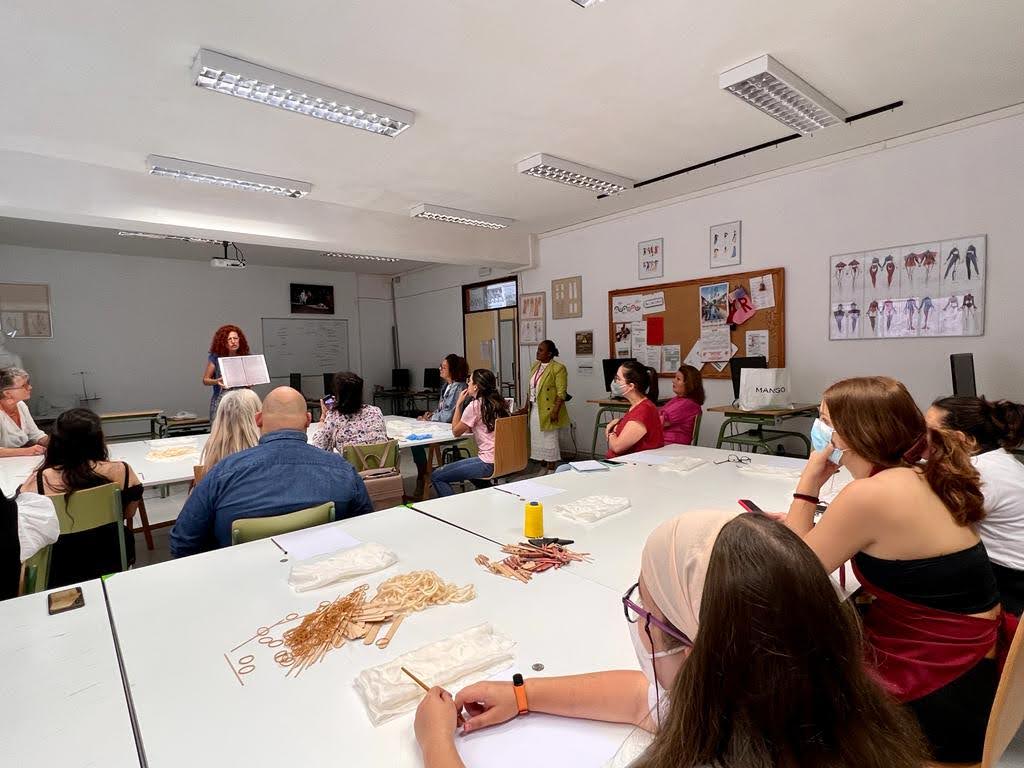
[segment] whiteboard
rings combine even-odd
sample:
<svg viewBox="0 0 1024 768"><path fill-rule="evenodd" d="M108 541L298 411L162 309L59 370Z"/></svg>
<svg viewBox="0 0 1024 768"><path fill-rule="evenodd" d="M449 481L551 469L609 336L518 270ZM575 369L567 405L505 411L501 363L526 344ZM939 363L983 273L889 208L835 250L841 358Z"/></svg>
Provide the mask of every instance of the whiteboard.
<svg viewBox="0 0 1024 768"><path fill-rule="evenodd" d="M271 378L287 378L290 373L299 373L309 376L318 376L323 373L349 370L348 320L309 318L261 318L264 353Z"/></svg>

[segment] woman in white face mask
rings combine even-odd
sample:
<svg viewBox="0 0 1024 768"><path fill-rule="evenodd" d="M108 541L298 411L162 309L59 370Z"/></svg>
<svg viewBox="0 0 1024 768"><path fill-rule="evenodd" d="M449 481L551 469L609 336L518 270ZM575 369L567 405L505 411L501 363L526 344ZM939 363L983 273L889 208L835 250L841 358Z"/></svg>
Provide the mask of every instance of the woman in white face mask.
<svg viewBox="0 0 1024 768"><path fill-rule="evenodd" d="M468 717L463 732L472 732L510 720L525 711L632 724L654 733L631 764L648 768L696 768L700 766L812 766L828 768L920 768L924 761L913 724L865 673L856 616L850 606L839 602L829 579L809 549L783 525L763 516L701 511L687 513L656 528L645 545L639 581L621 600L642 671L616 671L555 678L530 678L517 693L512 683L480 682L461 690L454 699L439 688L432 689L418 708L415 726L426 768L462 768L453 738L458 711L465 707Z"/></svg>

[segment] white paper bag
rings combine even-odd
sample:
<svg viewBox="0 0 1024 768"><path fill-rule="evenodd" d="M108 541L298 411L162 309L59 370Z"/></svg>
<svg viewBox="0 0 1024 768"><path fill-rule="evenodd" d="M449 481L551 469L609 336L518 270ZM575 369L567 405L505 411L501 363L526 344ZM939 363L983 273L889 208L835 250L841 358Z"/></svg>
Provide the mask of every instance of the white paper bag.
<svg viewBox="0 0 1024 768"><path fill-rule="evenodd" d="M786 368L769 368L765 369L745 368L741 371L739 408L746 410L754 410L770 408L788 408L792 403L790 392L790 374Z"/></svg>

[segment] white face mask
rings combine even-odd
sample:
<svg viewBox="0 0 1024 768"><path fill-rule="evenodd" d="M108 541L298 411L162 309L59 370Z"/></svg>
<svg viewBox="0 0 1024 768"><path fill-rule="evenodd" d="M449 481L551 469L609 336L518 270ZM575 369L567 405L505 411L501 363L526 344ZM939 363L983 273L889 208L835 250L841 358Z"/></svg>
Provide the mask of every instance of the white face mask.
<svg viewBox="0 0 1024 768"><path fill-rule="evenodd" d="M678 654L686 650L686 646L681 646L665 651L652 652L643 645L640 635L640 622L630 624L630 635L641 669L651 684L656 685L656 679L653 659L662 658Z"/></svg>
<svg viewBox="0 0 1024 768"><path fill-rule="evenodd" d="M611 394L616 397L624 397L626 393L625 386L616 380L611 381Z"/></svg>

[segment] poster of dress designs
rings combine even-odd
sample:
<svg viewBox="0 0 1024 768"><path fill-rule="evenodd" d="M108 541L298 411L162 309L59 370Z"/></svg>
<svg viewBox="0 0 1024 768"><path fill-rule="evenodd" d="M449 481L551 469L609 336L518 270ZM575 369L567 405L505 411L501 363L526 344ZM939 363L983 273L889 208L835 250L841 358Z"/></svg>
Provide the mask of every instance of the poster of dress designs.
<svg viewBox="0 0 1024 768"><path fill-rule="evenodd" d="M885 248L865 252L835 255L830 258L829 338L833 340L984 335L985 284L987 277L987 235L976 235L952 239Z"/></svg>

